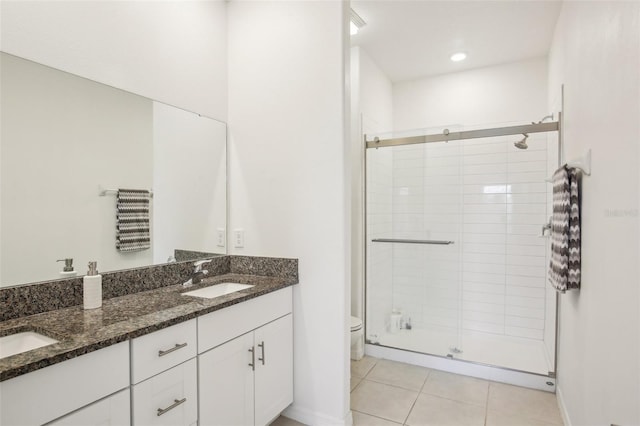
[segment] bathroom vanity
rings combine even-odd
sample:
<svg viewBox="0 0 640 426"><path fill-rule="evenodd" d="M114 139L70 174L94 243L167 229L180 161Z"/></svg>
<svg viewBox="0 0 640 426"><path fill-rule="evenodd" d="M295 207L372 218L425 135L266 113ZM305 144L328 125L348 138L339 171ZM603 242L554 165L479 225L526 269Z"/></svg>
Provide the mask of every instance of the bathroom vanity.
<svg viewBox="0 0 640 426"><path fill-rule="evenodd" d="M102 308L86 311L79 306L50 311L0 322L0 337L27 330L57 339L57 343L0 359L0 425L46 424L61 425L221 425L265 425L279 415L293 400L292 285L298 282L296 261L295 275L280 274L257 267L250 274L231 271L205 279L201 284L185 289L180 283L105 300ZM229 282L247 284L251 287L213 298L192 297L183 293Z"/></svg>

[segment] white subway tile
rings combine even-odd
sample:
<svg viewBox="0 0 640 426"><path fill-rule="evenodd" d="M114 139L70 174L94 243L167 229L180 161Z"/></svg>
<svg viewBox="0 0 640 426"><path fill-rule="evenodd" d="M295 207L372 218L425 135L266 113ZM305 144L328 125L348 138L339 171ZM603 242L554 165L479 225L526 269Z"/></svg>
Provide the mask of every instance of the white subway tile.
<svg viewBox="0 0 640 426"><path fill-rule="evenodd" d="M507 215L503 213L501 214L469 214L465 211L463 216L463 220L465 224L507 224Z"/></svg>
<svg viewBox="0 0 640 426"><path fill-rule="evenodd" d="M548 177L546 171L542 171L530 172L514 172L508 174L508 183L529 183L544 182Z"/></svg>
<svg viewBox="0 0 640 426"><path fill-rule="evenodd" d="M508 168L506 164L501 164L472 164L464 165L463 170L463 175L468 176L478 175L482 175L503 174L507 172Z"/></svg>
<svg viewBox="0 0 640 426"><path fill-rule="evenodd" d="M539 319L544 320L545 316L545 309L537 309L529 308L514 306L506 306L506 314L513 317L518 317Z"/></svg>
<svg viewBox="0 0 640 426"><path fill-rule="evenodd" d="M505 329L505 334L510 336L530 338L530 339L543 340L543 331L539 330L507 326Z"/></svg>
<svg viewBox="0 0 640 426"><path fill-rule="evenodd" d="M465 204L470 204L493 203L507 203L507 194L485 194L477 195L473 194L471 195L465 194L463 200Z"/></svg>
<svg viewBox="0 0 640 426"><path fill-rule="evenodd" d="M463 163L466 167L467 165L482 164L507 164L507 153L503 152L498 153L481 154L473 155L463 155Z"/></svg>
<svg viewBox="0 0 640 426"><path fill-rule="evenodd" d="M486 312L495 314L504 315L505 311L505 307L503 303L498 304L477 302L468 300L463 300L463 311L469 311Z"/></svg>
<svg viewBox="0 0 640 426"><path fill-rule="evenodd" d="M506 204L464 204L463 209L465 215L476 214L507 214Z"/></svg>
<svg viewBox="0 0 640 426"><path fill-rule="evenodd" d="M463 323L463 328L467 330L481 331L484 332L498 334L503 334L505 329L504 324L497 324L487 323L468 321L464 320Z"/></svg>
<svg viewBox="0 0 640 426"><path fill-rule="evenodd" d="M508 164L508 171L510 175L515 173L532 172L542 173L546 176L547 175L546 164L546 160L544 161L532 161L514 162Z"/></svg>
<svg viewBox="0 0 640 426"><path fill-rule="evenodd" d="M463 224L463 232L466 234L472 233L487 234L492 234L490 233L499 234L503 234L506 232L509 225L503 224Z"/></svg>
<svg viewBox="0 0 640 426"><path fill-rule="evenodd" d="M511 224L521 225L538 225L543 226L548 220L545 214L509 214L507 217L507 222Z"/></svg>
<svg viewBox="0 0 640 426"><path fill-rule="evenodd" d="M479 263L500 265L504 266L506 262L505 261L505 255L499 254L491 254L469 253L465 253L463 256L463 261L466 263Z"/></svg>
<svg viewBox="0 0 640 426"><path fill-rule="evenodd" d="M545 288L539 287L530 287L510 286L506 286L507 295L512 296L526 297L543 299L545 296Z"/></svg>
<svg viewBox="0 0 640 426"><path fill-rule="evenodd" d="M540 236L542 231L541 230L542 223L540 224L526 225L510 224L510 223L506 225L506 232L509 234L513 234L535 236Z"/></svg>
<svg viewBox="0 0 640 426"><path fill-rule="evenodd" d="M508 159L509 163L520 162L535 162L540 161L544 162L545 166L543 169L546 167L547 155L546 151L537 151L521 150L516 151L510 151L508 154Z"/></svg>
<svg viewBox="0 0 640 426"><path fill-rule="evenodd" d="M546 268L543 266L538 267L532 266L524 266L506 265L506 273L509 275L524 276L545 278L546 274Z"/></svg>
<svg viewBox="0 0 640 426"><path fill-rule="evenodd" d="M484 244L464 243L463 248L463 253L467 254L468 253L482 253L499 254L504 255L506 252L506 246L503 244Z"/></svg>
<svg viewBox="0 0 640 426"><path fill-rule="evenodd" d="M465 282L473 282L482 283L499 284L504 285L506 281L505 274L501 273L496 274L479 272L465 271L462 274L462 280Z"/></svg>
<svg viewBox="0 0 640 426"><path fill-rule="evenodd" d="M507 192L515 194L543 193L547 193L549 189L549 184L545 182L535 182L531 183L509 183L507 186ZM543 203L547 203L544 199Z"/></svg>
<svg viewBox="0 0 640 426"><path fill-rule="evenodd" d="M540 232L535 235L523 235L509 234L505 237L508 245L522 245L539 246L543 246L547 245L547 239L540 236ZM541 231L541 229L538 230Z"/></svg>
<svg viewBox="0 0 640 426"><path fill-rule="evenodd" d="M505 284L488 284L484 283L464 282L463 285L463 292L477 292L482 293L501 294L505 294Z"/></svg>
<svg viewBox="0 0 640 426"><path fill-rule="evenodd" d="M463 292L463 301L468 302L473 302L493 304L497 305L504 306L505 296L498 294L483 293L467 292ZM535 298L530 300L536 300Z"/></svg>
<svg viewBox="0 0 640 426"><path fill-rule="evenodd" d="M503 244L507 242L507 235L503 234L481 234L478 233L474 234L465 234L463 237L465 243L490 244Z"/></svg>
<svg viewBox="0 0 640 426"><path fill-rule="evenodd" d="M534 287L538 287L545 288L546 284L546 281L544 277L532 277L512 275L506 275L506 282L508 286L517 286Z"/></svg>
<svg viewBox="0 0 640 426"><path fill-rule="evenodd" d="M507 180L507 173L497 173L493 174L485 174L465 175L462 182L466 185L476 185L480 184L484 185L493 184L506 184Z"/></svg>
<svg viewBox="0 0 640 426"><path fill-rule="evenodd" d="M506 264L510 265L523 266L529 266L546 267L546 260L544 256L520 256L508 254L506 257Z"/></svg>
<svg viewBox="0 0 640 426"><path fill-rule="evenodd" d="M506 306L523 307L533 309L544 309L544 299L527 297L516 296L506 295Z"/></svg>
<svg viewBox="0 0 640 426"><path fill-rule="evenodd" d="M537 204L507 204L506 206L508 214L530 214L541 215L543 219L547 217L547 208L546 204L539 203Z"/></svg>
<svg viewBox="0 0 640 426"><path fill-rule="evenodd" d="M508 191L508 185L504 184L490 184L484 185L472 184L463 185L463 194L478 194L480 195L485 194L506 194Z"/></svg>
<svg viewBox="0 0 640 426"><path fill-rule="evenodd" d="M506 245L506 252L513 255L528 256L534 256L545 257L546 253L546 247L542 245L533 246L531 245Z"/></svg>

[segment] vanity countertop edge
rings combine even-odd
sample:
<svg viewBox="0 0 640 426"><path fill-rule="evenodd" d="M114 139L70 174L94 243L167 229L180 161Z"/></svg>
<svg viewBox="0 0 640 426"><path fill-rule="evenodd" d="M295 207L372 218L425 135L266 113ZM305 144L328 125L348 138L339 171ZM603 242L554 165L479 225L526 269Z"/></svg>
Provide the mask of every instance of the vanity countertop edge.
<svg viewBox="0 0 640 426"><path fill-rule="evenodd" d="M299 283L297 277L281 277L232 273L225 274L205 278L201 284L186 288L179 284L104 300L101 308L85 310L80 305L0 322L0 336L25 331L34 331L60 341L54 344L0 359L0 382L8 380L118 343L136 338L171 326ZM231 282L254 285L250 288L211 299L199 298L181 295L182 293L224 282Z"/></svg>

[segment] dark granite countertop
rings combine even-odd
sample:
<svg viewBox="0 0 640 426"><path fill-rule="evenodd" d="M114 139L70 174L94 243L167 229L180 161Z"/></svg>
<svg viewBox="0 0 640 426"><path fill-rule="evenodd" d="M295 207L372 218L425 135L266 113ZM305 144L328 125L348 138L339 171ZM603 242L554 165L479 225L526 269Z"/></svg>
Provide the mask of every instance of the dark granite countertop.
<svg viewBox="0 0 640 426"><path fill-rule="evenodd" d="M0 337L23 331L34 331L60 341L58 343L0 359L0 381L4 381L111 345L156 331L170 326L292 285L298 282L297 277L279 277L229 273L206 278L198 285L186 288L179 284L103 300L102 308L90 310L84 310L81 305L41 313L0 322ZM212 299L207 299L180 295L182 293L222 282L234 282L254 285L254 287Z"/></svg>

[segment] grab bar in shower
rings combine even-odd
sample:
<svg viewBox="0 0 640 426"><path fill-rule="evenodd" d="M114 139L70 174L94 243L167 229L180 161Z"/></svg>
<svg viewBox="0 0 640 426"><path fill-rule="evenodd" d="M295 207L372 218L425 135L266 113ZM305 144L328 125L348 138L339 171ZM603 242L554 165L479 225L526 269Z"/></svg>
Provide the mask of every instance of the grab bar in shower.
<svg viewBox="0 0 640 426"><path fill-rule="evenodd" d="M454 244L454 241L446 240L425 240L403 239L373 239L370 241L374 242L395 243L423 244L440 245L445 245Z"/></svg>

